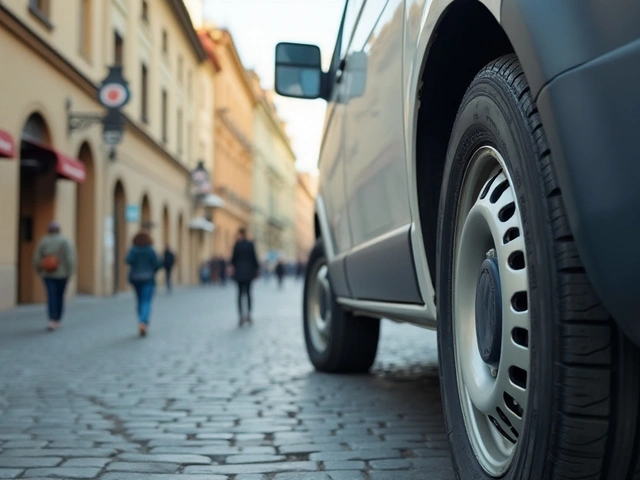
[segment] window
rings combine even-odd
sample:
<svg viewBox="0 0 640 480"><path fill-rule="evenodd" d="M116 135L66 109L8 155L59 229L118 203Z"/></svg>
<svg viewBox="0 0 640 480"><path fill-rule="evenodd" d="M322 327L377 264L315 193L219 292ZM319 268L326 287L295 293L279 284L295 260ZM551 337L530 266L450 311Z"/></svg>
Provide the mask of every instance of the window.
<svg viewBox="0 0 640 480"><path fill-rule="evenodd" d="M189 70L187 76L187 95L189 100L193 99L192 98L192 96L193 84L192 86L193 80L193 74L191 70Z"/></svg>
<svg viewBox="0 0 640 480"><path fill-rule="evenodd" d="M80 0L80 16L79 14L80 26L79 48L80 54L86 59L91 59L92 41L92 27L91 29L92 21L91 0Z"/></svg>
<svg viewBox="0 0 640 480"><path fill-rule="evenodd" d="M149 11L148 2L147 0L143 0L142 3L142 10L141 17L145 22L149 23Z"/></svg>
<svg viewBox="0 0 640 480"><path fill-rule="evenodd" d="M162 49L163 53L167 54L168 52L168 36L167 31L163 29L162 32Z"/></svg>
<svg viewBox="0 0 640 480"><path fill-rule="evenodd" d="M343 59L346 55L346 51L350 44L352 36L354 33L357 21L363 7L364 1L360 0L354 1L353 0L348 2L345 13L343 30L342 34L341 57Z"/></svg>
<svg viewBox="0 0 640 480"><path fill-rule="evenodd" d="M161 95L161 104L162 112L161 110L162 120L162 139L164 143L168 143L168 100L167 91L163 88Z"/></svg>
<svg viewBox="0 0 640 480"><path fill-rule="evenodd" d="M124 40L122 36L116 31L114 33L114 65L123 66L124 58Z"/></svg>
<svg viewBox="0 0 640 480"><path fill-rule="evenodd" d="M50 29L54 27L52 25L50 22L50 0L29 0L29 11L44 24Z"/></svg>
<svg viewBox="0 0 640 480"><path fill-rule="evenodd" d="M182 153L183 149L183 112L181 108L180 107L177 111L177 148L179 153Z"/></svg>
<svg viewBox="0 0 640 480"><path fill-rule="evenodd" d="M144 123L148 123L148 74L148 69L145 63L143 61L141 69L141 118Z"/></svg>
<svg viewBox="0 0 640 480"><path fill-rule="evenodd" d="M190 162L193 156L192 154L193 134L193 128L191 123L188 123L187 128L187 138L186 136L187 142L187 162Z"/></svg>
<svg viewBox="0 0 640 480"><path fill-rule="evenodd" d="M178 83L181 84L183 83L183 60L181 55L178 55L177 66L177 75Z"/></svg>

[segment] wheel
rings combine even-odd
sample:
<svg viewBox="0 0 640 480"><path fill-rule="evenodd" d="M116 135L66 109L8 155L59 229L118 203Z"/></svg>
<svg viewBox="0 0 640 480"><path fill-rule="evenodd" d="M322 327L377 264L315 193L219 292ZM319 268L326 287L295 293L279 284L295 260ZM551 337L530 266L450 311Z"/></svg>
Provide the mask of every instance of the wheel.
<svg viewBox="0 0 640 480"><path fill-rule="evenodd" d="M580 479L639 479L638 460L639 352L619 331L596 297L583 268L568 223L541 120L517 57L508 55L488 65L475 78L462 101L449 144L439 210L436 280L437 288L439 360L444 413L457 478L527 480Z"/></svg>
<svg viewBox="0 0 640 480"><path fill-rule="evenodd" d="M344 310L337 302L331 288L327 263L322 240L318 240L310 255L305 280L303 308L305 342L309 358L316 369L323 372L360 373L368 371L375 360L379 338L380 320L367 317L357 316Z"/></svg>

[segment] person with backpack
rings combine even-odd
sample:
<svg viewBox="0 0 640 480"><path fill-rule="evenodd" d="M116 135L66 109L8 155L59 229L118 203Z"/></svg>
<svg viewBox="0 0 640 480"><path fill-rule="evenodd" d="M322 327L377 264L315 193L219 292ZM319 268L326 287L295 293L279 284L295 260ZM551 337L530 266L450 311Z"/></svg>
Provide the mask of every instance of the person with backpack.
<svg viewBox="0 0 640 480"><path fill-rule="evenodd" d="M52 331L58 329L62 326L61 322L64 309L64 297L69 278L76 272L76 253L75 248L71 240L61 234L61 228L59 222L53 221L48 226L48 234L42 238L35 250L33 260L33 264L36 271L42 278L46 289L49 321L47 330Z"/></svg>
<svg viewBox="0 0 640 480"><path fill-rule="evenodd" d="M152 240L150 235L145 231L141 231L133 237L133 244L126 257L126 261L130 266L129 281L134 288L137 300L137 310L139 319L138 328L140 336L145 336L147 332L148 327L152 301L156 285L155 278L157 272L163 265L152 246Z"/></svg>
<svg viewBox="0 0 640 480"><path fill-rule="evenodd" d="M165 270L166 276L165 274L167 292L171 293L172 289L171 276L173 267L174 267L176 259L176 255L172 252L168 245L167 245L164 252L163 257L163 266Z"/></svg>

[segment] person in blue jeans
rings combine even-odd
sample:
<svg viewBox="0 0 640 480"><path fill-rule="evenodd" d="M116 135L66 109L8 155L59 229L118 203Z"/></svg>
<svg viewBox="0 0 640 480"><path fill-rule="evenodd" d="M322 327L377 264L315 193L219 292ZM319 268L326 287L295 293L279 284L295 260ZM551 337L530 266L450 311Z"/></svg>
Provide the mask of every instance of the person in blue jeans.
<svg viewBox="0 0 640 480"><path fill-rule="evenodd" d="M71 240L61 234L61 228L59 222L53 221L48 226L48 234L42 238L34 252L33 261L34 268L43 280L47 294L48 313L49 321L47 329L53 331L59 329L62 325L61 321L64 311L64 299L66 287L70 277L76 272L76 250Z"/></svg>
<svg viewBox="0 0 640 480"><path fill-rule="evenodd" d="M137 300L137 308L139 320L138 328L140 336L145 336L147 332L151 310L151 305L156 285L155 278L157 272L162 266L162 262L155 251L152 246L153 242L149 234L145 231L141 231L133 237L133 244L126 257L126 261L130 266L129 281L134 288Z"/></svg>

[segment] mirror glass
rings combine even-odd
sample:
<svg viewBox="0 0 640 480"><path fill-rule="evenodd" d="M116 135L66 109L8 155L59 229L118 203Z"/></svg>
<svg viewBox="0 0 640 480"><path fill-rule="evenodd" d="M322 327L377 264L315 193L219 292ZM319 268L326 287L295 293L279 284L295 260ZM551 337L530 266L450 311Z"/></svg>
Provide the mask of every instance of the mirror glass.
<svg viewBox="0 0 640 480"><path fill-rule="evenodd" d="M321 71L315 69L281 65L276 68L276 88L278 93L284 95L302 98L316 98L320 95L321 75Z"/></svg>
<svg viewBox="0 0 640 480"><path fill-rule="evenodd" d="M317 46L311 45L288 43L281 43L276 46L276 66L275 81L277 93L286 96L301 98L318 98L321 94L322 75L320 50Z"/></svg>

